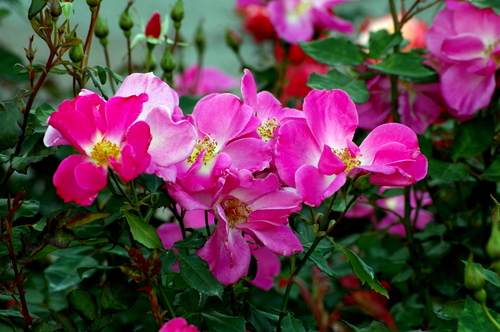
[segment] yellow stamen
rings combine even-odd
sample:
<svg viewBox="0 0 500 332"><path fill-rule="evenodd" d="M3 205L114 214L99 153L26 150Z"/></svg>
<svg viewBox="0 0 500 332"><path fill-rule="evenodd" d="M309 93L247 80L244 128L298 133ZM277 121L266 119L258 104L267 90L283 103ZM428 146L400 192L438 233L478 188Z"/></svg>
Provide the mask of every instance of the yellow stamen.
<svg viewBox="0 0 500 332"><path fill-rule="evenodd" d="M91 153L91 157L97 162L97 165L101 166L109 163L109 157L113 157L114 159L118 160L120 156L120 148L115 144L105 139L95 145Z"/></svg>
<svg viewBox="0 0 500 332"><path fill-rule="evenodd" d="M262 122L260 126L257 129L257 131L262 140L266 142L270 140L275 138L274 136L274 132L277 127L278 127L277 120L276 118L269 119L269 117L266 121Z"/></svg>
<svg viewBox="0 0 500 332"><path fill-rule="evenodd" d="M227 219L229 223L229 226L234 228L235 224L239 223L243 223L248 221L248 216L252 211L247 204L243 202L236 198L228 198L223 204Z"/></svg>
<svg viewBox="0 0 500 332"><path fill-rule="evenodd" d="M313 5L312 1L308 0L301 0L295 9L296 16L297 15L301 15L306 11L312 7Z"/></svg>
<svg viewBox="0 0 500 332"><path fill-rule="evenodd" d="M217 154L216 150L218 143L214 140L211 139L209 135L206 135L203 140L198 140L195 146L191 155L188 159L188 162L192 164L196 161L202 151L206 149L206 151L203 158L203 162L206 166L206 163L210 160Z"/></svg>
<svg viewBox="0 0 500 332"><path fill-rule="evenodd" d="M335 149L332 149L333 153L337 155L347 167L345 170L346 174L347 173L354 168L361 165L361 161L357 159L358 158L352 156L348 149L349 148L344 148L339 150Z"/></svg>

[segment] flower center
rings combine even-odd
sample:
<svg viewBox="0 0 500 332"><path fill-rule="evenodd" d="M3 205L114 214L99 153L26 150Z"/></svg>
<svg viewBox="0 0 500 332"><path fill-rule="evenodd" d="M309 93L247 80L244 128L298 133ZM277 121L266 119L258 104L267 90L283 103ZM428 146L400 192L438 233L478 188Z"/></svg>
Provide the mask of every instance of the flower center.
<svg viewBox="0 0 500 332"><path fill-rule="evenodd" d="M361 161L356 158L357 157L352 157L351 153L349 152L348 148L344 148L339 150L332 148L332 152L339 157L342 161L347 167L345 170L346 173L349 173L349 171L356 167L361 165Z"/></svg>
<svg viewBox="0 0 500 332"><path fill-rule="evenodd" d="M115 144L105 139L95 145L91 153L92 158L97 161L97 165L101 166L109 163L109 157L112 157L117 160L120 155L120 148Z"/></svg>
<svg viewBox="0 0 500 332"><path fill-rule="evenodd" d="M313 6L313 4L311 0L303 0L299 2L300 3L296 6L295 11L296 15L302 15L302 14Z"/></svg>
<svg viewBox="0 0 500 332"><path fill-rule="evenodd" d="M229 226L234 228L235 224L239 223L243 223L248 221L248 216L252 211L247 204L243 202L236 198L228 198L223 205L226 216L229 223Z"/></svg>
<svg viewBox="0 0 500 332"><path fill-rule="evenodd" d="M210 160L217 154L216 150L218 143L214 140L211 139L209 135L206 135L203 140L198 140L194 147L193 151L191 155L188 159L188 162L192 164L197 160L201 152L206 149L203 159L203 163L206 164Z"/></svg>
<svg viewBox="0 0 500 332"><path fill-rule="evenodd" d="M487 57L491 57L497 66L500 66L500 55L496 54L493 54L492 51L497 47L498 43L498 41L495 42L486 46L485 52Z"/></svg>
<svg viewBox="0 0 500 332"><path fill-rule="evenodd" d="M262 139L263 141L267 142L271 139L274 139L274 130L278 127L277 120L276 118L269 119L269 117L266 121L262 122L260 126L256 129L259 135Z"/></svg>

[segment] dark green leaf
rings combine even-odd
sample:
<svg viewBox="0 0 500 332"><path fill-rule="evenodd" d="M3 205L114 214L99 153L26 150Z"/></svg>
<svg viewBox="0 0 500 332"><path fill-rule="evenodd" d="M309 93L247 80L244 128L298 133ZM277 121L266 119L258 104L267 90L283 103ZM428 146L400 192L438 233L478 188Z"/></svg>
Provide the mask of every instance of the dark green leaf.
<svg viewBox="0 0 500 332"><path fill-rule="evenodd" d="M414 238L416 238L420 240L425 240L432 237L437 236L441 236L446 232L446 228L443 224L439 224L435 222L429 222L423 230L415 234L414 233Z"/></svg>
<svg viewBox="0 0 500 332"><path fill-rule="evenodd" d="M62 313L56 311L50 308L49 309L49 310L53 319L62 327L65 332L78 332L78 330L75 324L69 317Z"/></svg>
<svg viewBox="0 0 500 332"><path fill-rule="evenodd" d="M100 331L110 324L113 318L113 316L112 312L106 310L100 314L89 326L87 329L88 332L95 332Z"/></svg>
<svg viewBox="0 0 500 332"><path fill-rule="evenodd" d="M195 312L197 311L200 300L200 294L199 292L191 288L180 294L179 301L180 299L180 305L188 312Z"/></svg>
<svg viewBox="0 0 500 332"><path fill-rule="evenodd" d="M466 158L475 156L482 153L491 146L494 134L494 121L487 118L477 118L462 123L459 125L458 130L452 142L451 149L451 156L454 161L460 158Z"/></svg>
<svg viewBox="0 0 500 332"><path fill-rule="evenodd" d="M500 154L495 157L493 161L489 166L484 172L482 176L484 180L495 182L499 182L500 180Z"/></svg>
<svg viewBox="0 0 500 332"><path fill-rule="evenodd" d="M348 65L361 65L363 61L363 54L357 45L347 40L334 38L327 38L318 40L310 42L298 42L305 53L317 61L331 66Z"/></svg>
<svg viewBox="0 0 500 332"><path fill-rule="evenodd" d="M397 45L401 44L403 40L401 33L390 34L385 30L381 30L379 31L370 33L369 46L369 57L373 59L379 59L385 55Z"/></svg>
<svg viewBox="0 0 500 332"><path fill-rule="evenodd" d="M95 259L89 256L79 255L70 255L66 256L61 256L43 272L48 283L48 291L51 293L64 290L77 284L81 281L79 275L78 277L77 268L96 265L99 263ZM92 275L95 271L88 271L84 277Z"/></svg>
<svg viewBox="0 0 500 332"><path fill-rule="evenodd" d="M91 321L97 317L98 313L98 309L97 302L95 297L92 293L82 290L76 289L67 294L67 300L73 309L77 312L79 316L86 320Z"/></svg>
<svg viewBox="0 0 500 332"><path fill-rule="evenodd" d="M71 229L85 225L99 219L104 219L110 216L112 214L108 213L103 213L98 212L94 213L90 213L86 214L80 213L73 216L69 219L65 225L68 229Z"/></svg>
<svg viewBox="0 0 500 332"><path fill-rule="evenodd" d="M6 255L0 256L0 276L2 276L9 268L11 264L11 259L9 255L8 254L4 254Z"/></svg>
<svg viewBox="0 0 500 332"><path fill-rule="evenodd" d="M140 174L140 179L142 183L147 190L152 193L156 192L161 186L165 184L165 181L156 175L154 174Z"/></svg>
<svg viewBox="0 0 500 332"><path fill-rule="evenodd" d="M337 244L335 244L339 249L343 251L345 255L348 262L349 262L354 273L360 280L364 284L366 281L370 287L379 293L387 297L388 297L387 289L382 286L375 276L372 268L367 265L353 252L350 249L342 247Z"/></svg>
<svg viewBox="0 0 500 332"><path fill-rule="evenodd" d="M401 78L420 79L435 79L436 75L435 71L423 65L424 58L414 53L397 53L391 55L385 60L379 63L369 66L370 68L375 69L385 74L390 74L400 76Z"/></svg>
<svg viewBox="0 0 500 332"><path fill-rule="evenodd" d="M338 71L334 69L324 75L320 75L316 73L312 73L308 80L307 85L314 89L320 90L324 89L329 90L336 89L340 89L348 93L350 97L354 102L359 104L363 103L367 101L369 97L369 93L365 82L361 80L357 80L353 78L348 77Z"/></svg>
<svg viewBox="0 0 500 332"><path fill-rule="evenodd" d="M37 118L40 123L45 125L47 127L46 123L51 114L56 111L52 105L46 103L42 103L44 104L39 105L36 110L35 113Z"/></svg>
<svg viewBox="0 0 500 332"><path fill-rule="evenodd" d="M466 166L461 163L450 163L435 159L429 159L428 175L434 179L446 181L463 181L468 176L468 172Z"/></svg>
<svg viewBox="0 0 500 332"><path fill-rule="evenodd" d="M177 257L174 250L173 249L169 249L164 251L166 252L160 253L160 257L162 264L162 273L167 274L172 272L172 266L176 263L177 259Z"/></svg>
<svg viewBox="0 0 500 332"><path fill-rule="evenodd" d="M211 329L217 332L238 332L245 331L245 322L244 318L240 316L236 317L227 316L219 313L215 311L208 311L206 312L202 312L201 314L204 320Z"/></svg>
<svg viewBox="0 0 500 332"><path fill-rule="evenodd" d="M130 227L130 230L134 239L146 247L150 249L163 248L163 245L155 228L151 225L141 220L139 217L127 212L123 212Z"/></svg>
<svg viewBox="0 0 500 332"><path fill-rule="evenodd" d="M118 311L125 311L134 305L137 299L138 295L137 289L137 285L134 281L127 282L120 280L107 280L102 289L101 297L100 301L104 309L112 309Z"/></svg>
<svg viewBox="0 0 500 332"><path fill-rule="evenodd" d="M315 250L314 250L310 257L311 259L322 272L326 273L330 277L338 279L338 275L334 272L328 264L328 262L323 255L319 252Z"/></svg>
<svg viewBox="0 0 500 332"><path fill-rule="evenodd" d="M465 307L462 313L459 318L458 327L458 332L475 332L479 331L484 332L491 332L498 331L492 323L488 319L481 307L481 305L476 302L469 297L467 297ZM500 322L500 315L492 310L488 309L489 312L495 321Z"/></svg>
<svg viewBox="0 0 500 332"><path fill-rule="evenodd" d="M392 278L390 282L391 284L401 282L405 282L413 275L414 271L411 267L408 267L401 272L397 274Z"/></svg>
<svg viewBox="0 0 500 332"><path fill-rule="evenodd" d="M11 103L7 104L0 104L0 121L1 125L0 136L0 151L13 147L17 142L19 137L22 133L21 127L23 120L23 116L20 110L16 106Z"/></svg>
<svg viewBox="0 0 500 332"><path fill-rule="evenodd" d="M82 279L86 271L94 269L97 270L110 270L118 268L115 266L92 266L90 267L81 267L77 269L77 272L80 279Z"/></svg>
<svg viewBox="0 0 500 332"><path fill-rule="evenodd" d="M57 147L47 147L43 142L43 133L36 133L27 138L23 143L21 152L22 156L13 158L11 163L11 167L20 173L26 174L28 166L33 163L39 162L43 159L51 155L57 151Z"/></svg>
<svg viewBox="0 0 500 332"><path fill-rule="evenodd" d="M24 201L20 208L15 212L14 216L14 220L21 217L31 217L35 216L38 212L40 208L40 204L37 200L31 199L29 200ZM7 213L7 199L0 199L0 215L4 217Z"/></svg>
<svg viewBox="0 0 500 332"><path fill-rule="evenodd" d="M473 0L471 1L472 5L473 5L478 8L490 8L495 11L499 16L500 14L500 2L497 1L499 0Z"/></svg>
<svg viewBox="0 0 500 332"><path fill-rule="evenodd" d="M246 320L252 324L257 332L265 332L272 331L273 329L271 325L263 313L254 307L251 303L247 302L248 309L244 311Z"/></svg>
<svg viewBox="0 0 500 332"><path fill-rule="evenodd" d="M106 72L104 68L101 66L98 65L96 66L99 79L102 85L106 84L107 78Z"/></svg>
<svg viewBox="0 0 500 332"><path fill-rule="evenodd" d="M29 8L28 15L28 19L30 20L34 18L47 4L48 0L32 0L31 4Z"/></svg>
<svg viewBox="0 0 500 332"><path fill-rule="evenodd" d="M119 84L123 82L124 80L125 79L121 76L112 71L110 68L106 67L104 67L104 70L109 73L111 74L111 76L116 84Z"/></svg>
<svg viewBox="0 0 500 332"><path fill-rule="evenodd" d="M0 78L5 79L12 81L22 81L27 80L27 75L22 75L23 68L19 65L23 63L23 62L17 55L4 48L0 46L0 59L3 59L0 62Z"/></svg>
<svg viewBox="0 0 500 332"><path fill-rule="evenodd" d="M465 303L466 302L462 300L460 301L456 301L449 303L445 304L442 308L437 311L436 312L437 316L442 319L449 320L454 319L458 319L464 309Z"/></svg>
<svg viewBox="0 0 500 332"><path fill-rule="evenodd" d="M175 248L180 248L197 249L201 248L205 244L206 240L204 236L201 232L195 231L187 236L184 240L178 241L173 244L174 249Z"/></svg>
<svg viewBox="0 0 500 332"><path fill-rule="evenodd" d="M281 330L285 331L296 332L306 332L305 328L301 322L295 318L290 314L289 314L282 320L281 325Z"/></svg>
<svg viewBox="0 0 500 332"><path fill-rule="evenodd" d="M223 290L223 286L212 274L209 270L207 263L198 256L183 254L180 250L178 254L180 265L180 274L189 286L209 296L216 296L222 299Z"/></svg>
<svg viewBox="0 0 500 332"><path fill-rule="evenodd" d="M72 231L64 227L61 228L56 230L48 240L49 243L53 246L57 248L62 249L67 248L71 242L75 239L75 236Z"/></svg>

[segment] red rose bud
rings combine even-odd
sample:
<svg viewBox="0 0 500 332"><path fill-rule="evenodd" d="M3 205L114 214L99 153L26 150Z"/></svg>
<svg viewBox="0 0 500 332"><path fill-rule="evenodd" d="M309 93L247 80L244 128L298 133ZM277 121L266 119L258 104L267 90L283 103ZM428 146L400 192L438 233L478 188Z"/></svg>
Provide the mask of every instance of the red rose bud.
<svg viewBox="0 0 500 332"><path fill-rule="evenodd" d="M159 12L154 12L147 24L145 29L145 33L146 37L148 37L156 39L160 38L161 32L161 17Z"/></svg>

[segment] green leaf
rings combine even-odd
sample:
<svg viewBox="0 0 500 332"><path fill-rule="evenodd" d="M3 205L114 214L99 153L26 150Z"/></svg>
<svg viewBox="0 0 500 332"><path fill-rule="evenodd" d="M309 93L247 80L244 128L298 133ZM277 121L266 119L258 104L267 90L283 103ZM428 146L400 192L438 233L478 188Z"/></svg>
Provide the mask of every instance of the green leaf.
<svg viewBox="0 0 500 332"><path fill-rule="evenodd" d="M385 30L381 30L379 31L370 33L369 46L369 57L373 59L378 59L382 57L394 48L394 46L401 44L403 40L401 33L390 34Z"/></svg>
<svg viewBox="0 0 500 332"><path fill-rule="evenodd" d="M104 68L102 66L98 65L96 66L98 75L100 81L102 85L106 84L107 78L106 72Z"/></svg>
<svg viewBox="0 0 500 332"><path fill-rule="evenodd" d="M180 248L197 249L201 248L205 244L206 240L204 236L201 232L195 231L187 236L184 240L178 241L173 244L174 249L175 248Z"/></svg>
<svg viewBox="0 0 500 332"><path fill-rule="evenodd" d="M326 273L330 277L338 279L338 275L332 270L324 256L319 252L315 250L314 250L311 255L310 257L311 259L322 272Z"/></svg>
<svg viewBox="0 0 500 332"><path fill-rule="evenodd" d="M124 80L125 79L121 76L112 71L110 68L106 67L104 67L104 70L109 73L111 74L111 76L116 84L119 84L123 82Z"/></svg>
<svg viewBox="0 0 500 332"><path fill-rule="evenodd" d="M385 74L390 74L399 76L403 79L408 80L414 79L435 81L437 75L435 71L422 64L425 58L413 53L397 53L391 55L386 59L379 63L370 66L368 67L379 71Z"/></svg>
<svg viewBox="0 0 500 332"><path fill-rule="evenodd" d="M18 65L24 63L17 55L2 47L0 47L0 59L3 59L0 62L0 78L9 80L14 82L17 81L24 81L28 79L26 75L22 75L23 71L22 67Z"/></svg>
<svg viewBox="0 0 500 332"><path fill-rule="evenodd" d="M382 286L375 276L372 268L365 263L353 252L350 249L342 247L335 243L333 244L345 253L347 261L349 262L354 273L360 280L363 285L366 281L370 287L379 293L387 297L388 299L388 293L386 288Z"/></svg>
<svg viewBox="0 0 500 332"><path fill-rule="evenodd" d="M133 281L127 282L123 280L118 280L107 280L102 289L100 301L104 309L112 309L116 311L125 311L132 307L135 303L138 297L137 284Z"/></svg>
<svg viewBox="0 0 500 332"><path fill-rule="evenodd" d="M437 311L436 310L436 314L439 318L447 320L458 319L464 309L465 303L465 301L461 300L445 304L442 308Z"/></svg>
<svg viewBox="0 0 500 332"><path fill-rule="evenodd" d="M31 4L29 8L28 15L28 19L31 20L41 11L43 10L43 9L47 4L48 0L32 0Z"/></svg>
<svg viewBox="0 0 500 332"><path fill-rule="evenodd" d="M251 303L247 302L246 303L248 309L244 311L245 317L246 320L252 324L257 332L265 332L272 331L273 329L272 325L268 321L263 313L254 307Z"/></svg>
<svg viewBox="0 0 500 332"><path fill-rule="evenodd" d="M244 318L240 316L236 317L227 316L211 310L211 311L202 312L201 314L204 320L211 329L217 332L240 332L246 330L245 326L245 322Z"/></svg>
<svg viewBox="0 0 500 332"><path fill-rule="evenodd" d="M479 263L474 263L475 267L477 268L487 281L497 287L500 287L500 278L497 273L487 269L484 269L482 265ZM467 264L467 261L462 260L463 264Z"/></svg>
<svg viewBox="0 0 500 332"><path fill-rule="evenodd" d="M23 120L23 116L20 110L12 102L7 104L0 104L0 121L1 125L0 136L0 151L3 151L14 146L17 142L19 137L22 133L21 127Z"/></svg>
<svg viewBox="0 0 500 332"><path fill-rule="evenodd" d="M496 155L494 159L487 169L484 172L482 176L484 180L495 182L496 182L500 181L500 154Z"/></svg>
<svg viewBox="0 0 500 332"><path fill-rule="evenodd" d="M442 236L446 231L446 226L442 224L439 224L435 222L429 222L423 230L415 234L414 233L414 238L416 238L422 241L432 237L438 236Z"/></svg>
<svg viewBox="0 0 500 332"><path fill-rule="evenodd" d="M98 309L97 302L95 297L92 293L83 290L75 289L68 294L66 298L71 307L77 312L79 316L88 321L94 320L98 315Z"/></svg>
<svg viewBox="0 0 500 332"><path fill-rule="evenodd" d="M493 140L494 132L494 121L489 118L477 118L462 123L459 125L458 130L452 142L451 149L451 156L454 161L460 158L466 158L475 156L483 152L490 147Z"/></svg>
<svg viewBox="0 0 500 332"><path fill-rule="evenodd" d="M23 143L20 157L13 157L11 164L11 167L20 173L27 174L27 169L30 164L38 162L47 157L53 154L57 151L57 147L48 147L44 145L42 133L35 133L27 138Z"/></svg>
<svg viewBox="0 0 500 332"><path fill-rule="evenodd" d="M405 282L414 274L414 270L410 267L408 267L401 272L397 274L392 278L390 282L391 284L401 282Z"/></svg>
<svg viewBox="0 0 500 332"><path fill-rule="evenodd" d="M103 271L116 269L118 267L114 266L92 266L88 267L81 267L77 269L77 272L80 279L81 279L84 277L84 273L87 271L95 269L96 270L101 270Z"/></svg>
<svg viewBox="0 0 500 332"><path fill-rule="evenodd" d="M318 40L310 42L298 42L304 52L317 61L331 66L348 65L361 65L363 61L363 54L358 46L348 40L333 38L327 38Z"/></svg>
<svg viewBox="0 0 500 332"><path fill-rule="evenodd" d="M282 321L280 327L281 325L281 330L285 331L296 332L306 332L305 328L301 322L290 314L288 314Z"/></svg>
<svg viewBox="0 0 500 332"><path fill-rule="evenodd" d="M193 289L191 288L180 294L179 299L180 305L188 312L196 312L198 308L198 306L200 302L200 293Z"/></svg>
<svg viewBox="0 0 500 332"><path fill-rule="evenodd" d="M471 3L473 5L478 8L490 8L494 11L499 15L500 15L500 2L497 1L499 0L472 0Z"/></svg>
<svg viewBox="0 0 500 332"><path fill-rule="evenodd" d="M22 217L32 217L36 215L39 211L40 207L40 202L36 201L38 200L31 199L23 202L19 209L15 212L14 217L14 221L19 218ZM0 214L1 216L5 216L8 212L7 207L7 199L0 199Z"/></svg>
<svg viewBox="0 0 500 332"><path fill-rule="evenodd" d="M168 249L164 251L166 252L160 253L160 257L162 265L162 267L161 272L165 274L171 273L173 270L172 271L172 266L176 263L177 259L177 257L174 250L172 249Z"/></svg>
<svg viewBox="0 0 500 332"><path fill-rule="evenodd" d="M49 309L49 310L53 319L62 327L65 332L78 332L78 330L75 324L69 317L62 313L56 311L50 308Z"/></svg>
<svg viewBox="0 0 500 332"><path fill-rule="evenodd" d="M336 89L340 89L348 93L351 99L356 103L360 104L366 102L370 96L365 82L361 80L356 80L345 75L334 69L324 75L320 75L316 73L312 73L309 78L307 84L311 88L319 90L324 89L329 90Z"/></svg>
<svg viewBox="0 0 500 332"><path fill-rule="evenodd" d="M492 323L488 319L484 313L480 304L476 302L469 297L467 297L465 307L462 313L459 318L458 325L458 332L475 332L479 331L484 332L496 332L498 331ZM500 315L492 310L488 309L489 312L493 318L498 322L500 322Z"/></svg>
<svg viewBox="0 0 500 332"><path fill-rule="evenodd" d="M81 267L97 265L98 263L95 259L89 256L79 255L69 255L67 256L61 256L43 272L48 283L48 291L51 293L67 289L79 283L80 282L80 278L76 270ZM91 275L96 271L88 271L84 278ZM59 251L62 255L64 251Z"/></svg>
<svg viewBox="0 0 500 332"><path fill-rule="evenodd" d="M450 163L435 159L429 159L428 175L434 179L446 181L462 181L466 179L468 175L467 167L462 163Z"/></svg>
<svg viewBox="0 0 500 332"><path fill-rule="evenodd" d="M110 324L113 318L113 313L107 310L103 312L88 326L87 331L90 332L95 332L100 331Z"/></svg>
<svg viewBox="0 0 500 332"><path fill-rule="evenodd" d="M178 254L180 265L180 274L189 286L203 293L208 296L216 296L222 299L223 290L223 286L212 274L209 270L207 263L198 256L185 254L179 251Z"/></svg>
<svg viewBox="0 0 500 332"><path fill-rule="evenodd" d="M137 216L134 215L127 212L123 212L129 225L133 238L147 248L151 249L160 248L164 248L162 243L156 230L152 225L143 221Z"/></svg>
<svg viewBox="0 0 500 332"><path fill-rule="evenodd" d="M112 214L108 213L103 213L97 212L95 213L91 213L85 214L83 213L79 213L73 216L66 222L65 226L69 229L71 229L85 225L99 219L104 219L110 216Z"/></svg>

